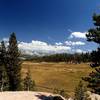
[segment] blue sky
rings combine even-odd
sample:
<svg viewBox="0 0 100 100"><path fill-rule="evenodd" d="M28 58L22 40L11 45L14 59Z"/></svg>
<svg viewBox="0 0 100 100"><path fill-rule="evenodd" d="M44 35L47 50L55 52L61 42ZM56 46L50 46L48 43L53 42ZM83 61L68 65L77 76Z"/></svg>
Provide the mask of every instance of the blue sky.
<svg viewBox="0 0 100 100"><path fill-rule="evenodd" d="M62 44L63 46L66 41L76 42L78 41L85 42L85 44L84 46L78 45L70 46L74 49L81 49L85 51L87 50L91 50L95 48L95 45L90 43L88 43L86 42L86 38L78 38L80 37L69 38L72 34L74 32L80 32L82 33L87 32L88 29L92 27L93 27L92 16L94 12L100 12L100 4L99 0L0 0L0 38L7 38L11 32L15 32L19 41L23 41L27 43L31 42L32 40L37 41L42 41L47 43L51 45L53 45L57 43L64 43Z"/></svg>

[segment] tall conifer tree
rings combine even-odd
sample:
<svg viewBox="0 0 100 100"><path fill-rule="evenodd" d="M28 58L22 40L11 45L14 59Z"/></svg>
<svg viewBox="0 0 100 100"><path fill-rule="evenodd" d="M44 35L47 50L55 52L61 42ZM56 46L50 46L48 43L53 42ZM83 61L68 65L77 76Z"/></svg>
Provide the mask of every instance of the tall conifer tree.
<svg viewBox="0 0 100 100"><path fill-rule="evenodd" d="M0 91L8 91L9 89L9 81L7 73L6 66L5 67L6 63L5 65L6 61L5 63L6 59L5 60L6 52L6 48L4 42L4 41L1 42L0 53Z"/></svg>
<svg viewBox="0 0 100 100"><path fill-rule="evenodd" d="M87 81L88 82L88 86L92 91L93 92L99 94L100 94L100 15L94 14L93 17L94 24L95 28L93 28L89 29L89 30L86 36L87 36L87 39L88 41L97 43L99 45L98 49L92 52L91 55L91 59L92 63L89 65L95 70L91 72L88 77L83 78L83 80Z"/></svg>
<svg viewBox="0 0 100 100"><path fill-rule="evenodd" d="M7 54L7 71L9 79L10 89L9 87L10 91L17 91L21 89L21 62L19 58L20 54L18 49L18 45L15 33L12 33L10 36L9 40L9 44Z"/></svg>

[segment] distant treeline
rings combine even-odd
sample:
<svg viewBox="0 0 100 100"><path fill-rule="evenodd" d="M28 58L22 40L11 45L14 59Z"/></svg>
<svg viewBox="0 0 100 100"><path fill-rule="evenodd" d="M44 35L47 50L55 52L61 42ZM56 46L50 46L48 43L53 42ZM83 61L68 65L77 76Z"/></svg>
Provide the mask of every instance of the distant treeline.
<svg viewBox="0 0 100 100"><path fill-rule="evenodd" d="M36 62L61 62L72 63L76 63L89 62L91 61L91 54L89 53L85 53L77 54L79 53L71 54L64 53L62 54L55 54L46 56L38 57L37 56L30 58L32 59L26 59L29 60Z"/></svg>

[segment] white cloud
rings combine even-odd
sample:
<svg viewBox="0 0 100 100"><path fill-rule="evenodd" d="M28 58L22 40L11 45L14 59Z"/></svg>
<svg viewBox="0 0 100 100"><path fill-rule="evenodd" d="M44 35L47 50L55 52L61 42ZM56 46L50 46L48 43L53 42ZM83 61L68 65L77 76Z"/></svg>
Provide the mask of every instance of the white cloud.
<svg viewBox="0 0 100 100"><path fill-rule="evenodd" d="M21 51L23 54L34 55L44 55L49 54L64 53L69 53L73 52L74 53L75 52L80 53L85 52L83 50L79 49L72 49L72 46L76 46L81 45L79 46L83 45L84 47L85 43L81 41L74 41L76 42L70 41L66 41L62 43L63 42L57 42L53 45L49 44L48 43L36 40L37 41L33 40L32 41L28 43L29 42L22 42L18 41L18 46ZM8 44L8 40L10 39L6 38L1 39L5 41L6 48L7 47L9 43Z"/></svg>
<svg viewBox="0 0 100 100"><path fill-rule="evenodd" d="M87 52L80 49L76 49L75 52L78 53L85 53Z"/></svg>
<svg viewBox="0 0 100 100"><path fill-rule="evenodd" d="M32 40L31 44L35 46L47 46L48 44L46 42L36 41Z"/></svg>
<svg viewBox="0 0 100 100"><path fill-rule="evenodd" d="M59 42L54 44L58 46L60 46L64 44L60 42Z"/></svg>
<svg viewBox="0 0 100 100"><path fill-rule="evenodd" d="M81 53L84 52L80 49L77 49L76 52L77 53Z"/></svg>
<svg viewBox="0 0 100 100"><path fill-rule="evenodd" d="M54 54L54 53L68 53L71 50L71 47L68 46L57 46L57 45L50 45L50 44L48 44L46 42L42 42L42 41L34 41L33 39L32 42L29 43L26 43L26 42L20 42L18 46L21 51L23 51L27 53L28 52L28 53L30 53L30 55L34 54L34 52L38 52L38 53ZM27 51L27 52L26 51Z"/></svg>
<svg viewBox="0 0 100 100"><path fill-rule="evenodd" d="M80 41L73 42L71 41L65 41L65 44L69 46L73 46L80 45L85 45L85 43Z"/></svg>
<svg viewBox="0 0 100 100"><path fill-rule="evenodd" d="M71 38L81 38L85 39L86 37L86 32L72 32L70 36L68 37Z"/></svg>

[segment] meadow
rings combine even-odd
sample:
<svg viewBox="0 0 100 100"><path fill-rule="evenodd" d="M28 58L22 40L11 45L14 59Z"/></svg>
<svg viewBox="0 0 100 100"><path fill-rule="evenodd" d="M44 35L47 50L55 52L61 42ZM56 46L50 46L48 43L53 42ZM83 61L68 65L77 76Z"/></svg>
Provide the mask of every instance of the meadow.
<svg viewBox="0 0 100 100"><path fill-rule="evenodd" d="M31 73L32 79L35 80L37 87L37 91L53 92L53 89L60 89L58 90L64 89L68 95L72 95L74 94L74 90L75 88L78 84L81 79L81 78L86 76L90 73L92 69L89 65L88 63L74 64L61 63L49 63L43 62L39 63L35 63L28 61L26 61L22 63L22 74L24 77L29 67Z"/></svg>

